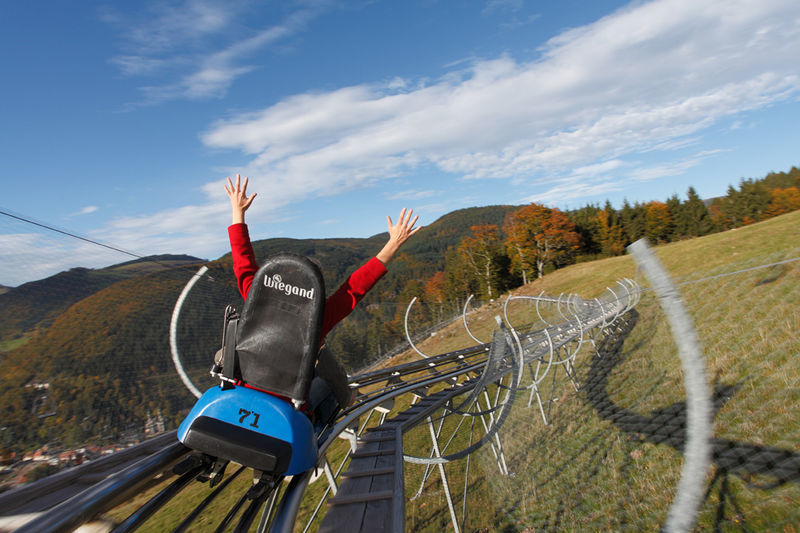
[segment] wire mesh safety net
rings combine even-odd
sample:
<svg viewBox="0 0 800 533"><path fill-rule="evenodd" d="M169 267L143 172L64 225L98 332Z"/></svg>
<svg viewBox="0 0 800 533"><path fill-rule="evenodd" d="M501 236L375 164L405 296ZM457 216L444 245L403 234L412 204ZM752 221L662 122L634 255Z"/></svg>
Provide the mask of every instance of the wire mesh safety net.
<svg viewBox="0 0 800 533"><path fill-rule="evenodd" d="M520 391L516 407L498 432L497 446L484 446L465 461L443 464L444 474L412 464L406 464L407 528L418 531L438 531L455 527L462 531L655 530L664 527L680 480L687 437L687 397L675 340L657 296L639 275L644 291L636 307L578 351L571 376L566 366L555 367L539 385L547 423L525 391ZM690 246L662 255L698 332L707 368L713 412L710 464L689 523L702 530L795 530L800 520L800 375L800 250L794 233L784 241L761 245L737 244L726 255L696 259ZM431 448L428 428L421 427L405 436L405 446L419 453ZM556 310L539 305L543 319ZM525 324L518 325L532 329L542 326L536 320ZM431 418L447 419L445 408ZM532 370L521 384L531 383ZM427 475L426 489L418 490ZM517 307L532 305L521 300Z"/></svg>
<svg viewBox="0 0 800 533"><path fill-rule="evenodd" d="M170 325L178 296L203 263L194 258L175 256L157 256L145 259L6 217L0 217L0 256L6 272L22 272L30 278L40 274L44 279L18 285L0 295L0 407L3 413L1 444L7 454L46 447L51 453L94 446L123 445L178 426L183 413L194 403L194 397L178 378L170 346ZM207 264L209 269L188 295L176 323L176 344L183 366L200 391L214 384L207 373L221 340L223 313L226 305L241 302L228 259ZM72 268L48 278L40 254L31 253L31 246L51 251L55 263L69 255L72 264L115 266L98 268Z"/></svg>

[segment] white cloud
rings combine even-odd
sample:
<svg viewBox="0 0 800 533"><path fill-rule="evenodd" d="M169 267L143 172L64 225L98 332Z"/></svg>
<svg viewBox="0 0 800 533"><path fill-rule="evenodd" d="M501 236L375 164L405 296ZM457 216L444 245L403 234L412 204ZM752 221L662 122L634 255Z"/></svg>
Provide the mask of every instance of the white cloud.
<svg viewBox="0 0 800 533"><path fill-rule="evenodd" d="M408 191L403 191L387 196L388 199L393 200L416 200L431 197L441 193L434 190L406 190Z"/></svg>
<svg viewBox="0 0 800 533"><path fill-rule="evenodd" d="M488 0L484 9L484 13L490 13L496 11L503 11L505 10L515 12L523 8L523 0Z"/></svg>
<svg viewBox="0 0 800 533"><path fill-rule="evenodd" d="M129 47L147 55L172 52L185 46L195 45L203 39L218 34L227 29L236 16L244 6L242 2L217 2L210 0L183 0L175 2L160 2L150 4L149 8L137 11L134 17L117 14L107 20L124 28L124 35Z"/></svg>
<svg viewBox="0 0 800 533"><path fill-rule="evenodd" d="M618 181L605 181L596 183L584 182L572 179L566 179L559 184L542 193L532 195L524 199L522 203L530 203L532 202L549 205L561 205L570 200L590 198L601 196L610 192L623 190L624 186Z"/></svg>
<svg viewBox="0 0 800 533"><path fill-rule="evenodd" d="M78 211L67 215L68 218L89 214L96 212L99 208L96 206L86 206Z"/></svg>
<svg viewBox="0 0 800 533"><path fill-rule="evenodd" d="M664 177L677 176L681 175L687 170L699 164L706 159L715 155L725 152L725 150L719 149L699 152L689 157L676 160L661 164L637 167L626 174L631 181L650 181Z"/></svg>
<svg viewBox="0 0 800 533"><path fill-rule="evenodd" d="M538 60L521 64L508 57L479 62L424 85L389 83L356 86L291 96L267 108L215 123L201 138L209 147L241 150L252 157L245 170L252 178L269 184L271 206L276 207L310 196L332 194L406 174L422 163L467 179L508 178L542 184L575 174L574 168L592 169L597 165L622 165L625 158L656 150L672 150L689 145L703 130L721 119L790 99L800 93L800 67L795 58L800 45L800 3L778 0L759 2L664 0L630 6L589 25L565 32L546 43ZM585 185L586 192L608 191L619 184Z"/></svg>
<svg viewBox="0 0 800 533"><path fill-rule="evenodd" d="M185 0L174 4L159 5L144 14L143 19L124 29L128 52L111 58L110 62L119 68L123 74L130 76L151 76L158 74L158 84L139 87L143 101L127 105L128 109L179 99L197 100L223 97L234 82L240 77L256 68L245 61L256 52L305 30L309 21L325 11L323 3L308 3L292 12L279 23L242 36L242 29L236 25L238 19L246 15L246 2L224 2L217 0ZM105 18L117 26L131 22L120 14Z"/></svg>
<svg viewBox="0 0 800 533"><path fill-rule="evenodd" d="M524 199L525 202L533 202L551 205L563 205L566 201L579 199L601 201L603 197L609 193L624 190L627 183L649 181L674 176L678 176L707 159L726 151L717 149L698 152L690 156L665 163L647 164L640 162L623 162L619 160L613 160L593 165L577 168L568 176L555 180L555 184L546 191L532 195Z"/></svg>

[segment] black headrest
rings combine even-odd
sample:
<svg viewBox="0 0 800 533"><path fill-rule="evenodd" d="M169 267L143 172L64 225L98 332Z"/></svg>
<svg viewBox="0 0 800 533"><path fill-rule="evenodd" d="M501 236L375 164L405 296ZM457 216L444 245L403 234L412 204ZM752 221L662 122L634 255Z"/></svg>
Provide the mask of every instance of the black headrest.
<svg viewBox="0 0 800 533"><path fill-rule="evenodd" d="M306 400L318 353L325 301L325 288L322 274L318 266L307 258L296 254L283 253L267 258L255 275L242 312L237 335L236 349L241 377L247 384L301 401Z"/></svg>

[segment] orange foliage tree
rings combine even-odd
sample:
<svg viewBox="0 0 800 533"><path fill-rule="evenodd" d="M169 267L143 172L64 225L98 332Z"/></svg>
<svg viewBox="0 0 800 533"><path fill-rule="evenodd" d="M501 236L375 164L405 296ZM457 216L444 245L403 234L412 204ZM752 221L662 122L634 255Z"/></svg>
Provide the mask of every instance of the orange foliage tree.
<svg viewBox="0 0 800 533"><path fill-rule="evenodd" d="M607 207L598 212L597 217L599 228L600 243L604 254L614 256L621 255L625 249L625 240L623 234L623 230L617 219L616 213Z"/></svg>
<svg viewBox="0 0 800 533"><path fill-rule="evenodd" d="M646 219L646 237L655 243L664 242L668 242L673 228L673 218L668 206L664 202L652 201L647 204Z"/></svg>
<svg viewBox="0 0 800 533"><path fill-rule="evenodd" d="M800 190L796 187L790 187L786 188L777 188L770 191L770 199L766 211L766 218L777 216L800 209Z"/></svg>
<svg viewBox="0 0 800 533"><path fill-rule="evenodd" d="M447 299L447 278L445 272L441 271L437 271L426 283L424 289L424 299L432 309L433 317L437 322L442 320L444 312L445 303Z"/></svg>
<svg viewBox="0 0 800 533"><path fill-rule="evenodd" d="M570 263L580 245L580 238L573 223L558 209L533 203L523 207L511 214L504 227L507 236L505 244L513 272L522 272L523 282L527 283L528 274L536 273L540 279L544 275L544 268L549 265L557 267Z"/></svg>
<svg viewBox="0 0 800 533"><path fill-rule="evenodd" d="M446 278L444 271L438 271L426 282L425 289L425 299L430 303L442 304L445 300Z"/></svg>

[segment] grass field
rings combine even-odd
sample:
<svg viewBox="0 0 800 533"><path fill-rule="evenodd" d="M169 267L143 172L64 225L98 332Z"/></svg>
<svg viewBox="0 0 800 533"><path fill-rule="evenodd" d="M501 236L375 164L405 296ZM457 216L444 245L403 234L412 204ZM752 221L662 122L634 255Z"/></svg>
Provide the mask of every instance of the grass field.
<svg viewBox="0 0 800 533"><path fill-rule="evenodd" d="M587 343L575 359L579 392L561 371L553 372L540 386L550 425L544 425L535 403L527 409L528 392L519 392L511 418L502 426L501 441L512 474L501 475L491 450L486 446L471 456L468 476L465 460L446 465L448 482L453 489L458 518L465 531L614 530L657 530L663 523L680 475L685 421L683 378L672 335L653 294L647 291L634 312L604 339L598 339L599 357ZM800 211L737 230L658 247L657 254L677 283L701 339L716 409L714 432L715 460L708 474L708 488L701 506L698 529L729 531L796 531L800 518L800 272L800 259ZM585 298L597 297L624 276L644 282L628 256L575 265L558 271L514 292L519 295L576 293ZM443 531L452 528L439 473L434 473L417 497L424 466L406 465L406 497L407 530L412 531ZM205 485L193 484L191 492L154 516L144 528L148 531L168 531L208 490ZM457 322L419 345L426 354L442 353L474 344ZM502 301L482 306L468 317L477 338L490 339L494 315L502 313ZM405 452L422 455L430 448L426 428L404 435ZM521 302L509 305L514 325L532 325L530 306ZM242 492L230 490L210 514L218 520ZM302 514L306 515L326 486L322 480L311 485ZM110 514L118 520L129 514L137 502L131 502ZM343 440L331 454L332 464L347 446ZM233 483L242 488L252 481L247 472ZM193 531L214 530L207 517ZM410 398L398 399L395 412L407 408ZM409 352L394 360L393 365L418 356ZM467 512L462 513L465 483Z"/></svg>

